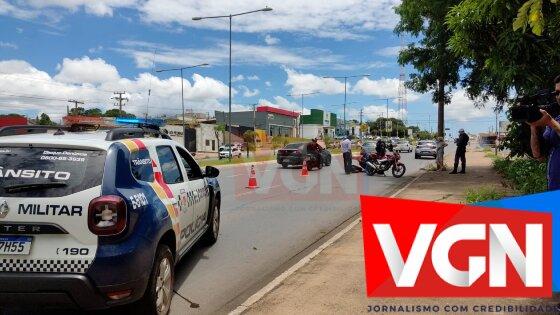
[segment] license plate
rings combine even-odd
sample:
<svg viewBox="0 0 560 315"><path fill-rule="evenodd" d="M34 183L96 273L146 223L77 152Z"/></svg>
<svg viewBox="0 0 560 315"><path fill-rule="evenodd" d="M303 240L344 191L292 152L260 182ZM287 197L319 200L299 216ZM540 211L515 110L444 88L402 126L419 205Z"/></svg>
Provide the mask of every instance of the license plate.
<svg viewBox="0 0 560 315"><path fill-rule="evenodd" d="M32 237L24 236L0 236L0 255L28 255L30 252L32 241Z"/></svg>

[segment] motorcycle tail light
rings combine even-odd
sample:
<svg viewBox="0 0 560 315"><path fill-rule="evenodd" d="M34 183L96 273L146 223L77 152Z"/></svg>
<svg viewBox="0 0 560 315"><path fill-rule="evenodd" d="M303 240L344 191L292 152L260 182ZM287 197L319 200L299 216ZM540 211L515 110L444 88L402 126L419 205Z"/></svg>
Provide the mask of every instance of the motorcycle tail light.
<svg viewBox="0 0 560 315"><path fill-rule="evenodd" d="M126 202L121 197L112 195L102 196L94 199L90 202L88 210L88 226L90 231L95 234L101 236L110 236L120 234L126 228L127 218L127 211Z"/></svg>

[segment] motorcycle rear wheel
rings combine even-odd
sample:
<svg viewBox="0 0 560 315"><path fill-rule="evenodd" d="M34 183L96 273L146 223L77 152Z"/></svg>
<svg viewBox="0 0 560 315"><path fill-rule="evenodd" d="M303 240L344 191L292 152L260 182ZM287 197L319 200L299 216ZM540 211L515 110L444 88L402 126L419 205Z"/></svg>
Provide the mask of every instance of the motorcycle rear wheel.
<svg viewBox="0 0 560 315"><path fill-rule="evenodd" d="M399 178L401 177L405 174L406 170L406 166L402 163L398 163L392 167L392 174L395 178Z"/></svg>

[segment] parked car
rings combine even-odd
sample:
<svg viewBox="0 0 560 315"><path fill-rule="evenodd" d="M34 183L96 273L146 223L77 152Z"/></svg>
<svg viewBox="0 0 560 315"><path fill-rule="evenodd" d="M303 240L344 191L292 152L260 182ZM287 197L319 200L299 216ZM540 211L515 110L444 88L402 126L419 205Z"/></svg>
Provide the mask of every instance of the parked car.
<svg viewBox="0 0 560 315"><path fill-rule="evenodd" d="M228 158L230 157L229 147L225 146L227 147L221 147L218 153L219 157L219 159ZM231 151L232 157L234 157L241 158L242 154L243 154L241 150L236 147L232 147Z"/></svg>
<svg viewBox="0 0 560 315"><path fill-rule="evenodd" d="M430 156L434 158L436 158L436 142L433 140L420 140L417 145L415 149L415 159L418 159L424 156Z"/></svg>
<svg viewBox="0 0 560 315"><path fill-rule="evenodd" d="M146 128L116 128L109 131L75 132L59 130L54 134L45 132L46 126L19 128L14 127L0 128L0 164L4 170L0 187L0 307L77 308L84 310L106 309L115 306L132 304L133 309L119 313L166 315L171 307L175 266L199 240L206 245L215 244L219 234L220 212L220 189L217 179L219 171L209 166L202 170L186 149L155 129L150 138Z"/></svg>
<svg viewBox="0 0 560 315"><path fill-rule="evenodd" d="M413 149L408 140L400 140L396 145L394 149L397 152L412 152Z"/></svg>
<svg viewBox="0 0 560 315"><path fill-rule="evenodd" d="M287 145L283 148L277 151L277 163L283 166L283 168L287 168L289 166L301 166L307 154L307 143L292 143ZM326 149L321 150L322 161L324 166L330 166L332 158L331 153Z"/></svg>

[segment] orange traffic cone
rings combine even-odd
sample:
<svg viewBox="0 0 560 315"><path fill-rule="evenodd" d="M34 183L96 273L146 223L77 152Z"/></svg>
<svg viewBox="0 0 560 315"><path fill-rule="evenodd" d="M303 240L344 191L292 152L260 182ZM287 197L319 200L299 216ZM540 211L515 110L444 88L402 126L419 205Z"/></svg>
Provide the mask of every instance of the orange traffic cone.
<svg viewBox="0 0 560 315"><path fill-rule="evenodd" d="M303 163L300 176L309 176L309 175L307 167L307 160L304 160Z"/></svg>
<svg viewBox="0 0 560 315"><path fill-rule="evenodd" d="M258 187L255 170L254 171L254 167L252 164L251 168L249 180L248 185L246 188L253 189L258 188Z"/></svg>

